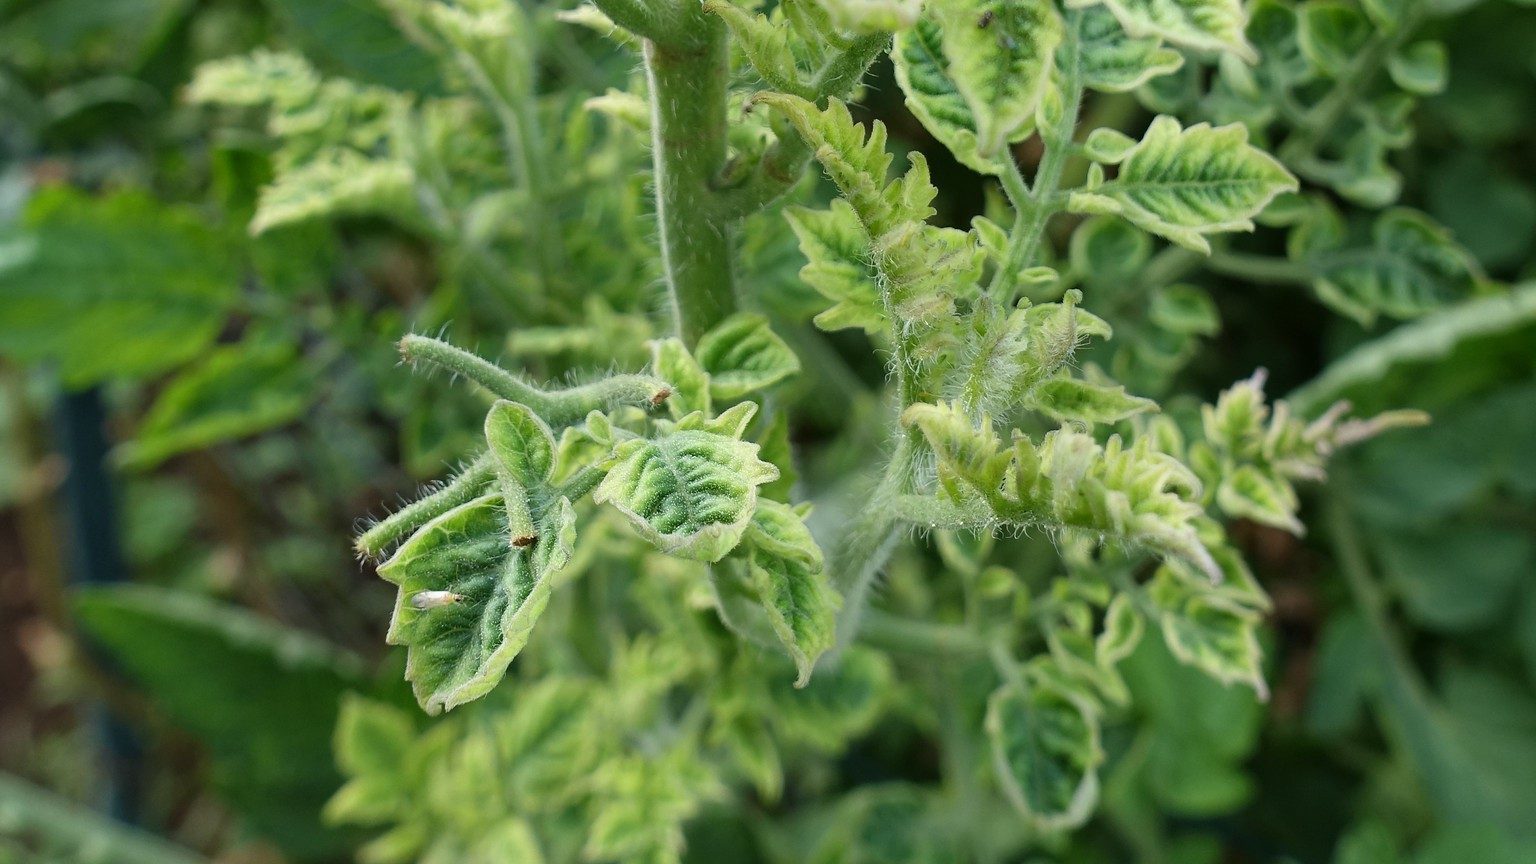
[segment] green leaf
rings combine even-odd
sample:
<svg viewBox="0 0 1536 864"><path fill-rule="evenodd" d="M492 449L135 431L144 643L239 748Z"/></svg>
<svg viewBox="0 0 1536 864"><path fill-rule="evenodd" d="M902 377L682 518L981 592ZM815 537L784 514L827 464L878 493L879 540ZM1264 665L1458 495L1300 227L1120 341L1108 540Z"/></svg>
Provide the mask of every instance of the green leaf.
<svg viewBox="0 0 1536 864"><path fill-rule="evenodd" d="M769 624L796 664L797 672L796 686L803 687L808 683L817 658L835 643L836 611L841 602L825 574L822 552L798 515L788 506L772 500L763 500L758 505L747 532L749 581L766 613Z"/></svg>
<svg viewBox="0 0 1536 864"><path fill-rule="evenodd" d="M866 258L867 236L848 202L841 198L833 200L828 210L815 210L798 206L786 208L785 216L798 239L800 250L808 261L800 270L800 278L835 305L815 316L814 323L823 330L832 331L851 327L860 328L871 334L884 330L885 322L875 270Z"/></svg>
<svg viewBox="0 0 1536 864"><path fill-rule="evenodd" d="M1103 0L1103 5L1107 7L1129 35L1137 38L1156 37L1185 48L1230 52L1251 63L1258 59L1244 37L1246 17L1241 4L1235 0ZM1068 7L1079 8L1097 6L1099 0L1069 0Z"/></svg>
<svg viewBox="0 0 1536 864"><path fill-rule="evenodd" d="M1050 75L1054 50L1063 38L1063 23L1051 0L933 0L929 6L941 27L941 42L949 76L974 118L979 156L984 159L1011 158L1006 152L1007 145L1028 136L1033 128L1035 111Z"/></svg>
<svg viewBox="0 0 1536 864"><path fill-rule="evenodd" d="M943 32L939 23L931 16L923 16L913 27L896 34L891 54L897 82L906 97L905 103L927 130L947 148L963 164L979 173L1001 175L1006 165L997 155L986 157L981 155L977 135L977 122L973 111L950 73L943 52Z"/></svg>
<svg viewBox="0 0 1536 864"><path fill-rule="evenodd" d="M1331 77L1337 78L1347 73L1372 36L1375 28L1358 6L1336 0L1312 0L1301 5L1298 16L1298 42L1302 52L1316 69Z"/></svg>
<svg viewBox="0 0 1536 864"><path fill-rule="evenodd" d="M1096 708L1083 697L1047 681L1033 682L1027 691L1012 683L998 688L988 701L985 725L999 782L1010 801L1038 831L1057 831L1076 827L1088 820L1100 791L1097 770L1103 759Z"/></svg>
<svg viewBox="0 0 1536 864"><path fill-rule="evenodd" d="M709 376L683 343L675 337L650 342L652 357L652 372L670 385L672 391L666 400L669 410L675 418L697 411L708 413L712 408Z"/></svg>
<svg viewBox="0 0 1536 864"><path fill-rule="evenodd" d="M124 465L139 470L150 469L172 456L253 435L288 424L299 418L314 398L312 378L294 346L254 341L215 349L195 366L178 375L160 392L139 427L134 439L122 445L115 455Z"/></svg>
<svg viewBox="0 0 1536 864"><path fill-rule="evenodd" d="M1251 686L1261 700L1267 700L1269 691L1261 667L1262 653L1256 636L1260 616L1254 611L1214 593L1195 587L1194 583L1173 576L1165 569L1159 571L1146 594L1160 611L1159 622L1167 647L1180 662L1195 667L1223 684L1242 683Z"/></svg>
<svg viewBox="0 0 1536 864"><path fill-rule="evenodd" d="M821 0L820 4L826 11L838 29L858 33L874 33L890 31L900 31L912 26L918 20L921 4L918 0Z"/></svg>
<svg viewBox="0 0 1536 864"><path fill-rule="evenodd" d="M549 426L528 407L522 404L499 399L488 412L484 428L488 447L500 469L510 475L522 489L525 496L532 492L540 490L548 483L554 465L555 439Z"/></svg>
<svg viewBox="0 0 1536 864"><path fill-rule="evenodd" d="M1226 516L1246 519L1285 530L1300 537L1306 529L1295 515L1300 504L1290 483L1283 478L1267 472L1254 465L1242 465L1223 477L1217 489L1216 502Z"/></svg>
<svg viewBox="0 0 1536 864"><path fill-rule="evenodd" d="M1469 254L1453 241L1446 230L1421 213L1406 209L1393 209L1378 217L1371 231L1371 245L1361 248L1321 242L1292 250L1292 257L1298 257L1313 271L1317 296L1330 306L1368 326L1381 313L1396 318L1416 317L1444 304L1470 296L1475 291L1479 278L1478 267Z"/></svg>
<svg viewBox="0 0 1536 864"><path fill-rule="evenodd" d="M1433 409L1474 389L1476 381L1505 380L1506 376L1526 374L1534 367L1529 347L1536 338L1536 282L1503 293L1476 298L1437 311L1357 347L1328 366L1321 375L1287 397L1294 408L1303 415L1317 414L1341 398L1351 400L1362 412L1411 404Z"/></svg>
<svg viewBox="0 0 1536 864"><path fill-rule="evenodd" d="M670 555L710 562L719 561L739 543L758 504L758 487L778 477L778 469L758 458L758 445L713 432L693 429L676 431L655 439L634 439L620 443L613 452L611 469L594 494L594 501L614 505L642 536Z"/></svg>
<svg viewBox="0 0 1536 864"><path fill-rule="evenodd" d="M481 697L495 687L527 640L552 591L554 576L569 562L575 537L575 514L568 500L562 498L534 521L536 539L531 545L513 546L506 508L500 495L487 495L462 505L429 522L399 547L378 573L400 588L386 641L408 646L406 676L424 710L433 715Z"/></svg>
<svg viewBox="0 0 1536 864"><path fill-rule="evenodd" d="M418 212L414 170L404 161L370 158L351 150L334 149L320 153L301 165L281 172L270 185L262 189L250 228L251 234L261 234L271 229L312 219L345 216L375 216L398 220L409 226L416 223Z"/></svg>
<svg viewBox="0 0 1536 864"><path fill-rule="evenodd" d="M1044 381L1031 390L1027 401L1028 407L1060 421L1076 420L1091 423L1113 424L1145 412L1158 410L1157 402L1128 394L1123 386L1117 385L1096 384L1070 377L1058 377Z"/></svg>
<svg viewBox="0 0 1536 864"><path fill-rule="evenodd" d="M1246 127L1236 124L1215 128L1203 123L1184 129L1174 117L1158 116L1141 141L1126 156L1115 179L1092 189L1072 193L1069 205L1074 212L1118 214L1142 228L1190 249L1209 253L1209 243L1202 234L1254 229L1252 220L1278 193L1297 189L1297 182L1276 159L1248 144Z"/></svg>
<svg viewBox="0 0 1536 864"><path fill-rule="evenodd" d="M841 752L856 737L867 732L878 720L896 684L895 673L888 658L876 650L854 645L841 652L837 663L813 676L805 686L790 687L788 675L776 675L769 682L773 696L771 722L783 739L829 753Z"/></svg>
<svg viewBox="0 0 1536 864"><path fill-rule="evenodd" d="M731 31L735 44L739 46L759 75L772 89L814 100L818 94L803 82L789 43L790 29L781 22L771 22L766 15L755 15L727 0L707 0L703 5L704 11L719 16Z"/></svg>
<svg viewBox="0 0 1536 864"><path fill-rule="evenodd" d="M1183 65L1184 57L1177 51L1163 46L1158 37L1133 38L1126 33L1113 14L1099 5L1084 10L1080 30L1079 64L1084 83L1087 87L1104 92L1126 92L1141 86L1153 78L1177 72Z"/></svg>
<svg viewBox="0 0 1536 864"><path fill-rule="evenodd" d="M194 734L212 753L215 785L255 833L271 839L296 859L325 859L344 853L346 839L320 825L317 816L339 781L331 754L331 737L343 693L367 688L360 660L306 634L284 628L242 609L190 594L144 584L82 590L75 602L76 619L93 642L106 650L117 666L153 698L153 704L179 726Z"/></svg>
<svg viewBox="0 0 1536 864"><path fill-rule="evenodd" d="M1120 593L1110 603L1105 612L1103 629L1095 643L1095 659L1102 666L1113 667L1130 655L1139 643L1145 629L1144 621L1130 595Z"/></svg>
<svg viewBox="0 0 1536 864"><path fill-rule="evenodd" d="M205 217L191 209L162 205L140 190L123 190L99 199L62 187L40 191L28 205L19 234L0 234L0 280L4 285L5 313L0 318L0 352L21 362L55 363L64 383L75 388L108 379L132 379L152 376L200 355L218 333L237 298L236 252L224 235L210 227Z"/></svg>
<svg viewBox="0 0 1536 864"><path fill-rule="evenodd" d="M1422 41L1405 47L1388 58L1387 68L1395 84L1414 95L1426 96L1438 94L1446 88L1448 74L1448 58L1445 44L1434 41Z"/></svg>
<svg viewBox="0 0 1536 864"><path fill-rule="evenodd" d="M17 864L47 864L51 862L70 862L74 864L206 864L206 860L192 851L166 841L148 832L117 822L41 787L0 771L0 821L5 826L0 831L0 852L5 861ZM35 857L19 843L23 840L37 840L42 847Z"/></svg>
<svg viewBox="0 0 1536 864"><path fill-rule="evenodd" d="M1136 143L1134 139L1117 130L1109 128L1098 128L1090 132L1083 144L1084 154L1091 160L1104 164L1117 164L1127 156Z"/></svg>
<svg viewBox="0 0 1536 864"><path fill-rule="evenodd" d="M771 328L765 316L752 313L739 313L718 324L701 338L696 349L696 357L708 376L711 396L728 404L752 392L765 389L800 371L800 363L794 352Z"/></svg>
<svg viewBox="0 0 1536 864"><path fill-rule="evenodd" d="M288 32L308 55L322 60L350 76L402 91L431 92L438 89L437 65L433 57L407 40L401 29L394 24L379 3L372 0L269 0L280 19L290 25Z"/></svg>

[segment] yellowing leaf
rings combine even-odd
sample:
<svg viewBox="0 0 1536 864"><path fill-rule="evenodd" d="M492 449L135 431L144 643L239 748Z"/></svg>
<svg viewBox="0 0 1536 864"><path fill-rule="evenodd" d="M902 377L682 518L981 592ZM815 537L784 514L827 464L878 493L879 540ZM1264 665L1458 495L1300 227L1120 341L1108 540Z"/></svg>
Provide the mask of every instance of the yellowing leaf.
<svg viewBox="0 0 1536 864"><path fill-rule="evenodd" d="M1115 179L1071 196L1070 207L1074 212L1119 214L1138 226L1196 251L1209 252L1204 234L1253 229L1252 219L1279 193L1297 189L1297 181L1276 159L1248 144L1246 128L1238 124L1214 128L1204 123L1184 129L1173 117L1159 116L1138 145L1127 153Z"/></svg>
<svg viewBox="0 0 1536 864"><path fill-rule="evenodd" d="M778 477L778 469L758 458L758 445L708 431L694 429L678 431L653 440L634 439L620 443L614 450L612 467L594 494L596 503L610 503L626 516L637 532L668 554L709 562L717 562L738 545L758 504L758 487Z"/></svg>
<svg viewBox="0 0 1536 864"><path fill-rule="evenodd" d="M386 641L408 647L406 675L421 706L432 715L471 701L492 690L526 642L551 593L554 575L568 563L575 538L575 514L568 500L561 498L535 524L537 540L529 546L513 546L509 534L507 510L500 495L487 495L460 506L429 522L408 539L379 570L381 576L400 587Z"/></svg>
<svg viewBox="0 0 1536 864"><path fill-rule="evenodd" d="M1252 48L1243 37L1246 17L1240 0L1103 0L1103 4L1113 13L1127 33L1134 37L1159 37L1182 47L1205 50L1228 51L1252 63L1257 59ZM1100 0L1069 0L1068 6L1078 8L1096 6Z"/></svg>

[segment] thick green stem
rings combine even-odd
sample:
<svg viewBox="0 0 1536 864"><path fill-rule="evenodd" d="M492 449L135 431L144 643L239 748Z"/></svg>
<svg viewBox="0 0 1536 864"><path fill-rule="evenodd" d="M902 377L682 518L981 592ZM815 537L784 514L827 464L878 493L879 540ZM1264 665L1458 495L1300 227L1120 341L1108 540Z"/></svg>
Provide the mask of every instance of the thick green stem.
<svg viewBox="0 0 1536 864"><path fill-rule="evenodd" d="M674 44L645 41L644 54L652 112L652 142L657 212L665 273L677 334L690 346L736 308L728 221L721 219L712 183L726 159L726 111L729 67L726 25L694 3L687 10L689 41Z"/></svg>
<svg viewBox="0 0 1536 864"><path fill-rule="evenodd" d="M410 364L425 363L468 378L496 396L526 405L552 426L562 426L578 421L594 410L608 410L621 405L655 406L665 400L671 393L668 383L652 376L628 374L616 375L587 384L559 390L542 390L524 381L514 374L472 353L429 337L412 334L401 339L400 350L403 358Z"/></svg>
<svg viewBox="0 0 1536 864"><path fill-rule="evenodd" d="M1075 133L1083 95L1080 55L1079 29L1082 12L1070 11L1064 41L1059 55L1061 59L1062 114L1054 127L1040 130L1044 154L1037 169L1033 186L1025 191L1022 177L1010 159L1010 170L1002 178L1004 189L1016 214L1004 263L998 268L988 289L991 296L1003 307L1011 305L1018 276L1032 261L1042 239L1047 222L1061 207L1057 193Z"/></svg>

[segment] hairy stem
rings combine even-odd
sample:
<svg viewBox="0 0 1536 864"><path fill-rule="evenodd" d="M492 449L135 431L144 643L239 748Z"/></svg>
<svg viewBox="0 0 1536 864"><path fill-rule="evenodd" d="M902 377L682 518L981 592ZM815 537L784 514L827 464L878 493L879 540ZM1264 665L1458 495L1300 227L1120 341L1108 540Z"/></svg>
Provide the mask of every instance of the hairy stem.
<svg viewBox="0 0 1536 864"><path fill-rule="evenodd" d="M1075 10L1068 13L1064 42L1060 51L1062 78L1061 83L1063 103L1061 116L1053 127L1040 130L1044 154L1036 172L1034 184L1025 191L1022 177L1009 156L1010 169L1002 178L1004 189L1016 214L1004 263L996 272L988 289L990 295L1003 307L1011 306L1019 273L1029 265L1039 247L1047 222L1062 207L1056 195L1076 130L1083 95L1079 30L1082 13Z"/></svg>
<svg viewBox="0 0 1536 864"><path fill-rule="evenodd" d="M454 508L485 494L489 485L495 481L495 471L492 458L487 454L481 454L444 487L415 501L376 523L356 538L355 549L360 555L374 559L382 558L384 552L423 525Z"/></svg>
<svg viewBox="0 0 1536 864"><path fill-rule="evenodd" d="M901 431L892 455L872 495L849 525L833 553L830 570L835 587L843 597L843 606L838 616L836 650L840 650L850 644L858 634L875 577L890 556L897 538L898 518L892 503L906 490L915 464L917 449L914 437Z"/></svg>
<svg viewBox="0 0 1536 864"><path fill-rule="evenodd" d="M647 39L643 48L652 113L652 143L657 212L665 274L677 334L689 347L736 308L728 221L720 219L713 182L726 159L726 104L729 74L726 27L717 17L704 13L698 4L684 4L687 31L693 38L685 42L665 43Z"/></svg>
<svg viewBox="0 0 1536 864"><path fill-rule="evenodd" d="M608 410L620 405L655 405L666 399L671 393L668 383L652 376L629 374L616 375L587 384L558 390L542 390L524 381L514 374L474 354L437 339L413 334L401 339L400 350L403 357L410 364L425 363L468 378L496 396L526 405L552 426L562 426L578 421L594 410Z"/></svg>

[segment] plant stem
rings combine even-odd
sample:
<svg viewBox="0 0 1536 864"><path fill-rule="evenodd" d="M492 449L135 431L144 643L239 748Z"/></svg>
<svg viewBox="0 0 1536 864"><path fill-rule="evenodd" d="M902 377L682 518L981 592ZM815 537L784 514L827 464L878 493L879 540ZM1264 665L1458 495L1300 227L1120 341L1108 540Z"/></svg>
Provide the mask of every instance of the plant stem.
<svg viewBox="0 0 1536 864"><path fill-rule="evenodd" d="M652 376L629 374L614 375L591 383L558 390L542 390L524 381L514 374L474 354L437 339L411 334L401 339L400 350L403 357L410 364L424 362L469 379L498 397L527 405L546 422L557 427L578 421L594 410L607 410L620 405L654 406L671 394L668 383Z"/></svg>
<svg viewBox="0 0 1536 864"><path fill-rule="evenodd" d="M1271 256L1236 253L1216 253L1206 261L1206 269L1216 274L1264 284L1310 285L1313 280L1312 271L1305 264Z"/></svg>
<svg viewBox="0 0 1536 864"><path fill-rule="evenodd" d="M647 39L643 48L652 112L652 143L657 212L666 280L677 334L689 346L696 345L701 336L736 309L728 221L721 219L712 183L726 159L726 105L729 74L726 27L718 17L704 13L700 5L683 3L690 41L666 44Z"/></svg>
<svg viewBox="0 0 1536 864"><path fill-rule="evenodd" d="M990 651L987 641L963 626L903 618L875 609L868 609L865 614L863 624L858 634L859 640L884 650L931 657L940 662L957 658L986 658Z"/></svg>
<svg viewBox="0 0 1536 864"><path fill-rule="evenodd" d="M486 493L490 484L495 480L495 470L489 454L481 454L444 487L415 501L376 523L357 537L353 546L358 554L373 559L382 558L384 551L433 519Z"/></svg>
<svg viewBox="0 0 1536 864"><path fill-rule="evenodd" d="M915 466L917 451L915 438L903 430L897 432L896 447L871 497L849 525L833 553L830 570L836 588L843 597L843 606L838 617L836 651L848 646L858 634L875 576L886 562L894 547L897 534L897 515L892 504L905 489Z"/></svg>
<svg viewBox="0 0 1536 864"><path fill-rule="evenodd" d="M1082 12L1069 10L1062 49L1062 113L1055 127L1040 130L1044 154L1037 169L1033 186L1027 189L1012 156L1008 157L1009 169L1002 177L1004 189L1016 213L1005 261L996 271L988 291L997 303L1004 308L1012 305L1018 275L1032 261L1041 241L1048 220L1062 206L1055 199L1067 158L1070 154L1083 95L1079 30Z"/></svg>

